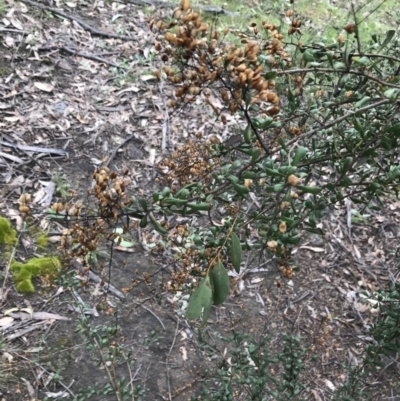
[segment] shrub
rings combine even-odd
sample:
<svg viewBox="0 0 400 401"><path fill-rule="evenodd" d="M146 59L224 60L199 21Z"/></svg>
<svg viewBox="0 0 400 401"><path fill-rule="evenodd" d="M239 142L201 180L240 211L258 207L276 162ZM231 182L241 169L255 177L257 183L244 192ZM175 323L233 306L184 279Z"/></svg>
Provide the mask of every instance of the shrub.
<svg viewBox="0 0 400 401"><path fill-rule="evenodd" d="M260 27L253 23L248 33L234 31L229 34L238 38L242 45L233 45L227 42L228 28L222 31L212 30L190 6L186 0L182 0L169 23L151 20L150 24L158 33L156 47L165 66L155 73L158 79L165 79L176 87L167 105L176 109L193 104L209 106L215 119L227 125L228 115L235 116L240 134L232 135L223 141L219 135L204 137L199 133L158 165L162 174L159 180L164 189L153 194L153 204L141 209L145 216L140 223L145 227L152 212L163 214L164 223L149 219L158 232L166 234L168 216L178 214L187 218L189 222L170 231L169 241L181 243L180 268L176 272L172 289L180 288L189 276L198 276L199 283L189 302L188 317L195 318L203 314L205 322L210 305L222 303L227 294L228 278L226 271L234 268L239 274L242 251L258 251L276 262L282 275L290 279L298 269L291 253L292 247L300 242L307 232L322 234L316 223L326 212L347 200L372 209L378 208L384 194L398 193L400 170L397 160L400 129L398 115L400 83L398 36L392 30L384 37L373 36L365 46L361 45L359 27L357 21L346 26L346 37L342 35L333 43L301 43L301 23L294 8L286 13L290 21L286 35L281 27L265 22Z"/></svg>

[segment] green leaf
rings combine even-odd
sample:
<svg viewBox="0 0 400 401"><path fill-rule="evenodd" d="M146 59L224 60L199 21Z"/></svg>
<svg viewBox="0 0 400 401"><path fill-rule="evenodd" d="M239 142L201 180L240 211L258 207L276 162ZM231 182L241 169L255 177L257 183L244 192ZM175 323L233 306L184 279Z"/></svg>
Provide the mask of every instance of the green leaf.
<svg viewBox="0 0 400 401"><path fill-rule="evenodd" d="M210 282L210 278L207 274L207 276L201 280L197 288L190 297L188 305L186 312L186 318L189 320L195 320L201 315L203 308L207 309L208 306L208 312L211 305L213 296Z"/></svg>
<svg viewBox="0 0 400 401"><path fill-rule="evenodd" d="M395 102L399 96L400 94L400 90L398 89L393 88L384 92L384 96L393 102Z"/></svg>
<svg viewBox="0 0 400 401"><path fill-rule="evenodd" d="M314 58L313 54L311 50L307 49L303 54L303 60L307 62L311 62L315 61Z"/></svg>
<svg viewBox="0 0 400 401"><path fill-rule="evenodd" d="M307 153L307 149L301 146L297 147L297 148L291 164L293 166L297 166L302 160L306 154Z"/></svg>
<svg viewBox="0 0 400 401"><path fill-rule="evenodd" d="M296 167L294 166L282 166L281 168L280 166L278 171L284 176L288 176L295 173L296 169Z"/></svg>
<svg viewBox="0 0 400 401"><path fill-rule="evenodd" d="M269 80L272 79L276 78L277 74L277 72L275 71L270 71L265 74L265 79Z"/></svg>
<svg viewBox="0 0 400 401"><path fill-rule="evenodd" d="M227 297L229 293L229 280L228 273L219 259L217 263L213 268L210 274L211 280L213 287L213 301L214 305L219 305L223 303Z"/></svg>
<svg viewBox="0 0 400 401"><path fill-rule="evenodd" d="M346 65L346 66L349 70L350 66L349 64L351 61L351 57L352 51L351 46L346 45L345 50L343 53L342 58L342 59Z"/></svg>
<svg viewBox="0 0 400 401"><path fill-rule="evenodd" d="M163 235L167 233L167 231L154 217L150 212L149 216L150 220L153 225L155 230L161 234Z"/></svg>
<svg viewBox="0 0 400 401"><path fill-rule="evenodd" d="M277 193L282 191L285 187L285 183L278 183L280 184L275 184L273 187L273 192L277 192Z"/></svg>
<svg viewBox="0 0 400 401"><path fill-rule="evenodd" d="M370 63L370 59L369 58L364 56L355 61L352 65L353 68L356 68L362 66L366 66Z"/></svg>
<svg viewBox="0 0 400 401"><path fill-rule="evenodd" d="M369 102L371 98L372 97L367 96L363 98L354 105L354 107L355 109L362 108L362 107L367 105Z"/></svg>
<svg viewBox="0 0 400 401"><path fill-rule="evenodd" d="M297 245L298 245L301 239L301 237L299 236L294 236L284 235L281 239L282 242L286 244Z"/></svg>
<svg viewBox="0 0 400 401"><path fill-rule="evenodd" d="M335 53L333 51L329 51L325 54L327 54L327 56L329 63L331 66L332 68L333 66L333 57Z"/></svg>
<svg viewBox="0 0 400 401"><path fill-rule="evenodd" d="M242 185L232 182L233 187L238 194L241 195L247 195L249 193L249 189L243 185Z"/></svg>
<svg viewBox="0 0 400 401"><path fill-rule="evenodd" d="M245 143L250 144L251 142L251 129L250 124L248 124L244 131L244 139Z"/></svg>
<svg viewBox="0 0 400 401"><path fill-rule="evenodd" d="M385 132L387 132L392 133L396 135L400 135L400 123L397 123L393 125L386 129Z"/></svg>
<svg viewBox="0 0 400 401"><path fill-rule="evenodd" d="M162 191L161 193L162 197L166 197L169 196L170 192L170 188L169 187L165 187Z"/></svg>
<svg viewBox="0 0 400 401"><path fill-rule="evenodd" d="M140 221L140 225L139 223L140 228L145 228L147 226L148 222L147 215L145 215Z"/></svg>
<svg viewBox="0 0 400 401"><path fill-rule="evenodd" d="M346 65L342 62L335 62L333 66L334 69L337 70L341 70L346 68Z"/></svg>
<svg viewBox="0 0 400 401"><path fill-rule="evenodd" d="M282 148L283 149L287 152L287 148L284 140L281 136L278 138L278 142Z"/></svg>
<svg viewBox="0 0 400 401"><path fill-rule="evenodd" d="M264 171L265 171L267 175L272 176L278 177L282 177L284 176L280 171L275 169L265 168Z"/></svg>
<svg viewBox="0 0 400 401"><path fill-rule="evenodd" d="M353 123L354 127L359 133L364 134L364 130L362 126L361 125L360 121L355 117L353 119Z"/></svg>
<svg viewBox="0 0 400 401"><path fill-rule="evenodd" d="M191 203L187 205L191 210L192 211L207 211L211 210L212 206L212 204L210 203Z"/></svg>
<svg viewBox="0 0 400 401"><path fill-rule="evenodd" d="M256 148L253 151L253 153L251 159L251 163L254 164L258 159L260 155L261 154L260 149Z"/></svg>
<svg viewBox="0 0 400 401"><path fill-rule="evenodd" d="M288 88L288 101L290 102L294 102L295 98L290 82L289 81Z"/></svg>
<svg viewBox="0 0 400 401"><path fill-rule="evenodd" d="M177 206L184 205L187 203L187 200L174 198L170 197L171 198L166 198L162 200L162 204L168 204Z"/></svg>
<svg viewBox="0 0 400 401"><path fill-rule="evenodd" d="M389 30L386 35L386 37L381 46L381 50L385 47L386 47L389 42L391 41L394 36L396 31L394 30Z"/></svg>
<svg viewBox="0 0 400 401"><path fill-rule="evenodd" d="M249 179L255 179L257 177L257 173L254 171L246 171L241 174L241 178L246 179L246 178Z"/></svg>
<svg viewBox="0 0 400 401"><path fill-rule="evenodd" d="M212 304L212 298L210 298L208 302L204 304L203 315L202 322L200 326L200 329L204 327L207 322L209 314Z"/></svg>
<svg viewBox="0 0 400 401"><path fill-rule="evenodd" d="M230 255L232 264L234 267L237 273L240 273L240 268L242 257L242 249L239 238L237 236L233 231L231 235L231 240Z"/></svg>
<svg viewBox="0 0 400 401"><path fill-rule="evenodd" d="M253 120L252 118L252 122L255 128L259 129L264 130L269 128L273 122L273 118L269 117L266 118L256 117Z"/></svg>
<svg viewBox="0 0 400 401"><path fill-rule="evenodd" d="M182 189L177 192L179 193L176 193L175 197L181 199L186 199L190 194L190 190L186 188L182 188Z"/></svg>
<svg viewBox="0 0 400 401"><path fill-rule="evenodd" d="M302 191L306 193L317 194L321 192L321 188L313 186L306 186L298 185L295 187Z"/></svg>
<svg viewBox="0 0 400 401"><path fill-rule="evenodd" d="M148 208L147 201L144 199L139 199L139 202L143 210L143 211L147 213L148 212Z"/></svg>
<svg viewBox="0 0 400 401"><path fill-rule="evenodd" d="M360 159L367 157L377 157L378 155L377 150L373 148L369 148L360 155Z"/></svg>
<svg viewBox="0 0 400 401"><path fill-rule="evenodd" d="M114 229L114 232L119 235L114 238L114 242L121 247L125 248L129 248L134 246L138 244L135 242L130 241L126 241L122 235L124 234L124 229L120 227L118 227Z"/></svg>
<svg viewBox="0 0 400 401"><path fill-rule="evenodd" d="M341 170L341 174L345 174L351 167L353 162L353 158L351 157L346 157L343 161L342 169Z"/></svg>

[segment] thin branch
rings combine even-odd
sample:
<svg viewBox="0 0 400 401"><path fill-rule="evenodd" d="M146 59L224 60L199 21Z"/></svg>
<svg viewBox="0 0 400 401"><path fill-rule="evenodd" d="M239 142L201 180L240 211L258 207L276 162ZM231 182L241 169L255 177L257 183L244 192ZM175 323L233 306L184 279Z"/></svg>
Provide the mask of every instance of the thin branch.
<svg viewBox="0 0 400 401"><path fill-rule="evenodd" d="M284 75L297 74L305 72L327 72L342 73L346 73L360 76L365 77L380 84L384 86L400 89L400 85L392 84L388 82L383 81L375 77L364 72L356 71L352 70L348 71L344 69L338 69L318 67L312 67L308 68L301 68L290 70L281 71L277 71L277 75L280 76Z"/></svg>
<svg viewBox="0 0 400 401"><path fill-rule="evenodd" d="M269 153L269 149L268 148L264 143L258 131L255 127L252 121L250 116L249 116L247 108L243 110L247 121L250 125L252 132L254 133L258 140L260 144L263 148L267 155Z"/></svg>
<svg viewBox="0 0 400 401"><path fill-rule="evenodd" d="M352 2L351 5L351 7L354 19L355 29L355 37L357 41L357 45L358 51L361 55L362 54L362 50L360 37L359 32L359 26L360 24L357 19L357 13L355 9L354 2Z"/></svg>
<svg viewBox="0 0 400 401"><path fill-rule="evenodd" d="M177 324L175 330L174 337L170 348L168 353L166 357L166 364L167 380L168 390L169 400L172 401L171 389L170 384L169 368L168 366L169 362L169 358L171 354L173 348L175 344L176 338L178 333L179 325L179 317L177 320Z"/></svg>
<svg viewBox="0 0 400 401"><path fill-rule="evenodd" d="M381 7L387 0L384 0L376 7L366 16L360 21L358 22L358 26L359 25L367 19ZM360 10L362 7L358 9L357 12L360 11ZM365 5L368 4L367 2Z"/></svg>
<svg viewBox="0 0 400 401"><path fill-rule="evenodd" d="M364 53L363 55L367 57L374 58L383 58L388 59L395 62L400 63L400 59L395 57L386 55L378 54ZM361 57L361 54L356 53L352 56L358 57Z"/></svg>

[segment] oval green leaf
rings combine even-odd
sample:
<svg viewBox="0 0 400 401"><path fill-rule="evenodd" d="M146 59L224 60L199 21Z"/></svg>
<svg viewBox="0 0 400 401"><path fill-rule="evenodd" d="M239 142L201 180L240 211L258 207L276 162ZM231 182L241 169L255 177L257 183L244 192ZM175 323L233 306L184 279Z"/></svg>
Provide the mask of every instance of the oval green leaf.
<svg viewBox="0 0 400 401"><path fill-rule="evenodd" d="M204 308L209 310L211 303L213 294L212 293L210 278L211 277L207 276L201 280L197 288L190 297L188 305L186 312L186 318L189 320L194 320L198 318L201 314Z"/></svg>
<svg viewBox="0 0 400 401"><path fill-rule="evenodd" d="M245 143L250 144L251 142L251 128L249 124L248 124L244 131L243 136L244 134L244 139Z"/></svg>
<svg viewBox="0 0 400 401"><path fill-rule="evenodd" d="M210 276L212 281L213 287L213 301L214 305L219 305L223 303L227 297L229 293L229 279L228 274L226 270L220 260L216 264L211 271ZM240 269L240 264L239 267Z"/></svg>
<svg viewBox="0 0 400 401"><path fill-rule="evenodd" d="M148 208L147 201L144 199L139 199L139 202L143 210L143 211L147 213L148 212Z"/></svg>
<svg viewBox="0 0 400 401"><path fill-rule="evenodd" d="M297 185L296 188L304 192L313 194L315 195L321 192L321 188L313 186L307 186Z"/></svg>
<svg viewBox="0 0 400 401"><path fill-rule="evenodd" d="M151 212L149 215L150 220L153 225L155 230L161 234L163 234L163 235L167 233L167 230L156 220L152 214Z"/></svg>
<svg viewBox="0 0 400 401"><path fill-rule="evenodd" d="M299 146L296 150L295 154L292 161L292 166L297 166L302 160L305 156L307 152L307 149L301 146Z"/></svg>
<svg viewBox="0 0 400 401"><path fill-rule="evenodd" d="M147 225L148 224L147 215L145 215L140 221L140 225L139 223L140 228L145 228Z"/></svg>

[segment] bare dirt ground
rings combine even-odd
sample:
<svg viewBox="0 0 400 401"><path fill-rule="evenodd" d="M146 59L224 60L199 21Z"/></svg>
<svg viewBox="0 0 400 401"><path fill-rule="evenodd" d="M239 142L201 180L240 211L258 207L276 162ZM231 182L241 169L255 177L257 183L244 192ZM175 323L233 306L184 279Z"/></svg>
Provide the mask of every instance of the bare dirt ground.
<svg viewBox="0 0 400 401"><path fill-rule="evenodd" d="M105 163L118 172L129 169L133 182L132 193L151 194L154 186L154 166L162 157L163 139L168 128L169 150L199 131L210 135L216 127L224 138L236 123L231 120L225 127L217 127L204 109L196 106L168 117L165 105L170 91L155 80L152 71L158 66L153 51L153 36L147 25L147 9L135 4L95 2L40 3L24 0L18 3L10 0L0 25L0 150L0 211L21 230L23 218L17 208L20 193L31 193L34 200L27 225L37 228L21 235L22 248L15 255L22 260L45 253L33 241L38 231L45 231L57 247L63 225L46 217L48 208L54 201L66 199L68 191L75 188L83 200L95 168ZM122 300L91 282L77 290L70 289L67 279L52 285L35 280L36 292L30 296L18 294L6 269L7 257L0 263L3 270L2 317L12 316L13 324L2 327L2 368L11 374L0 381L2 400L85 399L97 382L101 388L107 381L107 364L76 329L82 326L82 313L77 307L84 304L89 326L97 329L119 327L110 348L123 350L115 367L117 376L135 388L137 400L186 400L200 392L205 382L202 374L207 367L212 369L216 354L225 352L225 345L219 340L214 343L214 356L201 349L195 327L176 314L178 304L173 294L159 293L162 274L155 275L152 286L138 286ZM278 270L271 265L264 271L244 276L241 282L232 282L233 291L227 303L212 310L203 338L211 343L215 332L229 333L234 329L256 337L271 335L271 352L279 352L282 333L296 333L302 337L302 344L307 350L302 380L307 386L301 395L305 400L327 400L346 378L347 367L361 365L363 346L373 341L368 335L368 328L377 316L371 305L362 303L362 290L371 292L399 279L396 256L400 210L400 202L388 200L383 212L365 212L350 229L348 222L352 207L331 210L321 225L326 237L309 236L296 251L299 271L290 282L280 277ZM166 259L151 257L138 245L129 252L114 251L109 279L118 290L127 287L145 271L151 274L162 270ZM394 400L400 396L398 359L391 355L386 362L386 367L365 383L371 400ZM84 278L71 267L64 275L81 282ZM115 399L115 395L105 393L92 395L93 400ZM39 315L32 320L33 312L47 312L55 315Z"/></svg>

